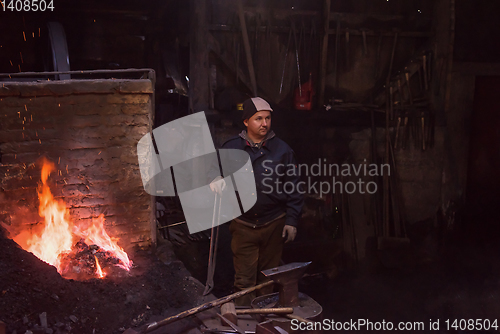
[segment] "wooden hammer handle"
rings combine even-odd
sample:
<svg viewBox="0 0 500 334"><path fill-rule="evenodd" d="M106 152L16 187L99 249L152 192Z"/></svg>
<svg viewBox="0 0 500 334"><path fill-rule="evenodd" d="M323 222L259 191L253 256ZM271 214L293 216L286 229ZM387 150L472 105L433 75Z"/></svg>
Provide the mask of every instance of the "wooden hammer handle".
<svg viewBox="0 0 500 334"><path fill-rule="evenodd" d="M236 298L240 297L267 286L274 284L272 280L250 288L248 288L224 297L205 303L201 305L185 311L178 314L148 325L145 329L140 332L141 334L148 333L158 328L182 319L195 314L217 306L221 305L230 301Z"/></svg>
<svg viewBox="0 0 500 334"><path fill-rule="evenodd" d="M253 314L290 314L294 311L292 307L286 307L284 308L271 308L251 309L242 309L236 310L236 314L238 315Z"/></svg>

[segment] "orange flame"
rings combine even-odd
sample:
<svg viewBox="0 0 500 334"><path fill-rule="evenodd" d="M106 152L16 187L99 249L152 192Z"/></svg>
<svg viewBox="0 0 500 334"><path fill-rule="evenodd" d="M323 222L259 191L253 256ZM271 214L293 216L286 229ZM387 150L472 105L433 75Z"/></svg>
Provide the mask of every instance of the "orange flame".
<svg viewBox="0 0 500 334"><path fill-rule="evenodd" d="M96 267L96 272L99 278L104 278L105 276L105 275L102 270L99 264L98 260L96 256L93 257L95 257Z"/></svg>
<svg viewBox="0 0 500 334"><path fill-rule="evenodd" d="M85 243L89 245L94 244L98 246L102 249L111 253L121 261L118 266L128 271L131 269L132 263L129 259L127 254L121 247L117 245L117 238L111 238L107 233L104 228L104 215L102 214L96 219L92 218L92 224L88 227L86 231L82 231L78 228L75 229L76 232L85 238Z"/></svg>
<svg viewBox="0 0 500 334"><path fill-rule="evenodd" d="M45 223L40 234L32 233L25 231L16 236L14 240L25 249L29 251L42 260L56 267L57 271L62 274L64 269L61 263L61 256L70 253L74 245L74 235L85 239L86 245L96 245L101 249L110 253L120 261L118 266L128 271L132 266L132 261L130 261L127 254L117 243L118 239L109 237L104 228L104 215L102 214L96 219L92 219L91 226L85 230L78 226L74 226L69 217L69 212L63 201L54 199L47 182L48 178L52 172L56 170L54 163L43 158L43 165L41 173L41 183L37 189L39 201L39 216L45 219ZM105 276L95 256L97 270L97 274L101 279Z"/></svg>
<svg viewBox="0 0 500 334"><path fill-rule="evenodd" d="M61 272L59 255L71 251L73 244L72 225L69 219L69 213L65 205L62 201L55 200L47 184L47 180L51 172L55 170L55 165L47 160L43 160L42 175L42 181L37 190L40 203L39 210L40 217L45 218L45 225L41 236L34 234L24 242L27 246L26 250L31 252L42 260L56 267L59 272Z"/></svg>

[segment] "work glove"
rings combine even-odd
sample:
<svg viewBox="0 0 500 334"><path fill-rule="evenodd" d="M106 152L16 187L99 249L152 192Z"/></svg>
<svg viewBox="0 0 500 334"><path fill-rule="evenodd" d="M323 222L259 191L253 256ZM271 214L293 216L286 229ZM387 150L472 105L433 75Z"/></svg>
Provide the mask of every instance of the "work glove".
<svg viewBox="0 0 500 334"><path fill-rule="evenodd" d="M295 239L297 232L297 231L296 227L289 225L285 225L283 229L282 236L284 238L286 237L285 243L287 243L292 241Z"/></svg>
<svg viewBox="0 0 500 334"><path fill-rule="evenodd" d="M220 195L225 188L226 187L226 183L224 179L220 176L218 176L211 182L209 186L212 191L217 193Z"/></svg>

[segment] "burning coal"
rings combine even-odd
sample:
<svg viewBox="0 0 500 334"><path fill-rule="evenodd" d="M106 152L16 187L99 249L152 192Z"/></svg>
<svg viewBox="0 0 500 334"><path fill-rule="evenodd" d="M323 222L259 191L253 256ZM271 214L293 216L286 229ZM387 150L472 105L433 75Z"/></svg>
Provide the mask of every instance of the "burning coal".
<svg viewBox="0 0 500 334"><path fill-rule="evenodd" d="M64 201L55 199L47 182L51 172L56 170L54 163L44 159L41 174L41 182L37 188L39 203L39 214L45 221L39 232L24 231L13 238L19 245L42 260L56 267L57 271L64 277L71 278L104 278L106 274L106 269L112 267L119 267L127 271L131 269L132 263L127 254L117 243L118 239L109 237L104 227L104 215L102 214L97 218L92 219L90 226L76 226L72 222Z"/></svg>

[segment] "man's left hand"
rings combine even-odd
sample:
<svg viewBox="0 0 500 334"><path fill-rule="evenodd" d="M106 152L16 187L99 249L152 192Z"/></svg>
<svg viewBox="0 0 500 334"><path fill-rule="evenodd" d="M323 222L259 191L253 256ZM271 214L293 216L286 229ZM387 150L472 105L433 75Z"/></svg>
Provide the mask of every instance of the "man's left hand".
<svg viewBox="0 0 500 334"><path fill-rule="evenodd" d="M287 243L292 241L295 239L297 232L297 231L296 227L289 225L285 225L283 229L282 236L283 238L287 237L287 240L286 238L285 243Z"/></svg>

